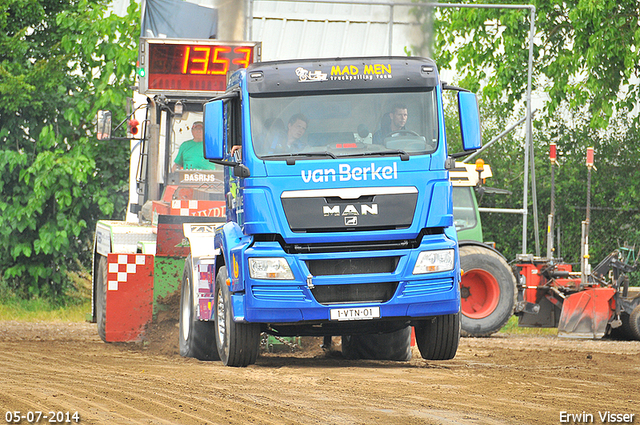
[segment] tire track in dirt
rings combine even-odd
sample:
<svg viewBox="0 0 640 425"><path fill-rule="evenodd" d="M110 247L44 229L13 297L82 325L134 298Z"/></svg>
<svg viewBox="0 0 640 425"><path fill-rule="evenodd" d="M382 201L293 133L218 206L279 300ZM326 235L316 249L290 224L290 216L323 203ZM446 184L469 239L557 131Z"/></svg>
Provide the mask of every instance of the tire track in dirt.
<svg viewBox="0 0 640 425"><path fill-rule="evenodd" d="M81 369L71 370L75 373L60 374L60 370L64 368L59 364L52 366L43 365L42 358L32 357L26 361L22 361L15 359L8 359L8 356L0 354L0 364L4 363L3 360L11 360L11 370L7 371L6 367L0 368L0 373L4 373L21 379L10 379L8 383L13 389L15 398L22 402L30 400L32 390L23 391L19 385L31 385L31 387L41 387L46 383L47 392L54 392L46 397L46 405L41 402L38 410L67 410L74 411L107 410L124 423L149 423L136 421L134 417L142 415L159 423L173 423L162 418L166 416L151 415L129 404L107 396L111 392L118 387L115 378L108 379L108 375L92 376L87 373L88 367L83 374ZM118 391L119 396L131 400L141 396L140 392ZM31 366L34 359L39 365L37 373L29 373L27 369ZM165 408L163 415L171 411L156 403L156 408L161 407ZM115 409L124 410L126 414L116 413ZM75 402L61 402L65 399L70 399ZM57 405L56 409L51 408L52 403ZM82 421L90 419L85 416ZM83 377L80 383L78 377Z"/></svg>
<svg viewBox="0 0 640 425"><path fill-rule="evenodd" d="M197 422L204 421L213 415L225 417L225 413L234 410L232 405L236 405L236 411L241 412L249 419L257 420L258 416L249 414L251 404L247 404L243 401L232 401L230 395L217 393L211 394L216 398L225 400L225 409L208 410L199 403L207 401L203 398L196 400L192 400L192 404L198 405L203 414L195 415L179 408L186 403L182 398L180 392L168 389L171 382L158 382L158 377L146 376L142 377L122 376L115 376L110 369L102 370L101 375L82 374L82 386L78 385L75 379L69 376L59 376L58 367L43 367L39 368L38 381L47 381L50 388L54 388L62 395L79 400L79 398L66 391L67 388L74 388L74 394L102 401L101 405L113 407L130 412L121 418L137 416L143 412L133 405L142 403L147 410L151 409L161 414L148 416L149 418L164 423L162 418L178 414L182 416L182 420L189 418ZM15 376L23 376L22 382L28 380L30 374L24 374L23 367L29 367L29 362L19 364L13 362L15 369L9 373ZM127 390L115 390L120 386L126 385ZM160 381L168 381L164 376ZM124 399L128 402L119 401Z"/></svg>
<svg viewBox="0 0 640 425"><path fill-rule="evenodd" d="M141 412L130 405L135 401L162 413L161 417L157 415L152 419L160 420L167 415L180 414L182 422L188 417L199 423L215 416L224 420L226 416L242 415L245 419L259 422L276 424L283 423L283 414L288 413L290 423L296 423L300 418L301 410L286 412L280 409L278 418L269 419L264 415L279 403L279 399L260 396L261 402L254 396L242 396L222 386L213 387L210 383L202 383L202 387L207 389L207 395L223 403L212 403L204 396L184 395L197 393L196 389L185 386L180 390L169 389L174 385L164 374L160 375L145 374L141 377L115 370L101 368L99 374L91 375L88 361L81 368L77 362L66 361L56 362L59 358L33 350L28 357L30 360L21 362L6 355L0 354L0 363L11 362L13 371L3 371L14 376L22 376L21 382L36 380L36 386L42 381L50 382L49 387L56 388L62 395L71 396L63 389L71 387L78 394L103 400L103 405L115 404L118 409L128 409L137 415ZM129 400L126 404L108 396L126 380L126 390L117 390L118 398ZM27 370L32 366L33 361L42 364L56 364L56 366L40 366L38 374L31 373ZM321 423L327 417L306 413L305 420L312 420ZM58 373L61 368L72 368L74 373L62 376ZM82 372L82 386L78 386L75 376ZM190 406L193 411L202 412L197 415L184 410ZM179 407L174 407L180 400Z"/></svg>
<svg viewBox="0 0 640 425"><path fill-rule="evenodd" d="M289 354L269 354L259 357L256 365L240 369L223 367L219 362L202 362L177 356L172 335L164 344L104 344L95 335L95 325L23 324L0 322L0 408L7 410L43 410L79 411L84 424L135 424L144 423L188 425L206 423L243 424L249 422L264 424L452 424L559 424L558 412L563 411L596 413L607 410L616 413L640 413L640 384L634 378L640 371L640 343L621 343L614 341L570 341L553 338L502 336L478 339L463 339L456 359L446 362L424 361L414 350L414 358L406 363L344 360L339 354L325 355L319 350Z"/></svg>

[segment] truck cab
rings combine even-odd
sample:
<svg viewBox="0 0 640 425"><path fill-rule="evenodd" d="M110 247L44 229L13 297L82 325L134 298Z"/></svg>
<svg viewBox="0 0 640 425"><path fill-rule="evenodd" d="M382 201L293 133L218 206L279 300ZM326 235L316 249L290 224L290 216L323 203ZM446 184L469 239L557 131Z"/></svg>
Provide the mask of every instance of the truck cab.
<svg viewBox="0 0 640 425"><path fill-rule="evenodd" d="M412 326L422 356L429 359L453 359L459 340L460 266L449 173L455 162L448 153L442 104L442 85L434 61L421 58L372 57L254 63L230 76L226 92L204 106L204 156L224 168L227 221L204 228L202 223L183 225L191 247L190 272L183 284L180 329L181 354L197 357L215 356L214 349L227 366L245 366L256 361L260 332L283 336L341 336L346 357L406 360ZM464 150L480 148L478 107L474 94L457 89ZM216 344L202 343L214 339Z"/></svg>

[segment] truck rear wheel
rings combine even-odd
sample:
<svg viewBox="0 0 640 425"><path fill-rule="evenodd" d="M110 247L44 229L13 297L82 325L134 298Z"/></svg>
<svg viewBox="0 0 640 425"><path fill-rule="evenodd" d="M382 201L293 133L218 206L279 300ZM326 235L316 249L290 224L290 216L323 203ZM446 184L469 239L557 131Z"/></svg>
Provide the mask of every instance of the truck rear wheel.
<svg viewBox="0 0 640 425"><path fill-rule="evenodd" d="M227 268L224 266L218 270L216 277L215 309L216 341L220 358L226 366L244 367L255 363L259 352L260 332L260 328L258 324L250 323L237 323L233 321L231 301L231 296L227 282Z"/></svg>
<svg viewBox="0 0 640 425"><path fill-rule="evenodd" d="M634 309L629 316L629 327L631 336L636 340L640 340L640 303Z"/></svg>
<svg viewBox="0 0 640 425"><path fill-rule="evenodd" d="M215 330L215 326L213 322L209 321L201 321L196 318L196 314L194 308L193 292L191 286L193 284L192 273L192 265L191 256L188 256L185 263L181 288L179 327L179 345L180 355L184 357L193 357L200 360L211 361L220 359L216 345Z"/></svg>
<svg viewBox="0 0 640 425"><path fill-rule="evenodd" d="M491 335L501 329L513 314L517 295L515 278L508 264L499 254L490 249L474 245L460 246L460 258L463 274L460 286L461 290L461 321L462 335L479 337Z"/></svg>
<svg viewBox="0 0 640 425"><path fill-rule="evenodd" d="M429 360L448 360L454 358L458 347L460 336L460 313L438 316L418 322L415 326L415 331L416 343L423 358Z"/></svg>
<svg viewBox="0 0 640 425"><path fill-rule="evenodd" d="M353 360L360 359L406 361L411 360L411 327L409 326L394 332L382 334L342 335L342 351L343 357Z"/></svg>
<svg viewBox="0 0 640 425"><path fill-rule="evenodd" d="M95 310L98 333L101 339L106 343L106 302L107 280L107 258L101 255L97 255L97 267L94 275L95 279Z"/></svg>

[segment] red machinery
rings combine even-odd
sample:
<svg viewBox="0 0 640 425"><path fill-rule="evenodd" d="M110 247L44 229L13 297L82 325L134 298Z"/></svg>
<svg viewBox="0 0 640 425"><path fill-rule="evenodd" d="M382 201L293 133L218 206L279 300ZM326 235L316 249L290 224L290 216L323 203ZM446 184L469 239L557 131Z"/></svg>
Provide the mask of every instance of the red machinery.
<svg viewBox="0 0 640 425"><path fill-rule="evenodd" d="M551 213L548 220L547 257L541 258L530 255L519 255L515 269L518 280L518 302L514 313L519 317L519 327L558 327L558 336L581 338L600 338L611 333L614 329L619 328L621 337L640 340L640 296L633 298L629 297L629 281L627 273L635 270L635 266L624 261L621 252L617 250L611 253L592 270L589 263L588 242L588 233L590 217L590 203L589 198L591 175L593 164L593 148L588 148L587 155L588 179L587 218L582 224L581 271L574 272L571 265L553 257L553 220L555 212L554 195L554 167L556 163L555 145L551 144L550 154L552 173Z"/></svg>

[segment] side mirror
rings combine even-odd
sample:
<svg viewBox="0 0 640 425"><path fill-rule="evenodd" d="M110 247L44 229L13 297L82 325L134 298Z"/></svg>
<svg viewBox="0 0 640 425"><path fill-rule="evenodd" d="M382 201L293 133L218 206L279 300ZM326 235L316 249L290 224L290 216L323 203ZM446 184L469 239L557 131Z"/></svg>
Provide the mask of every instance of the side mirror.
<svg viewBox="0 0 640 425"><path fill-rule="evenodd" d="M109 140L111 137L112 115L110 111L99 110L97 113L97 117L96 134L97 140Z"/></svg>
<svg viewBox="0 0 640 425"><path fill-rule="evenodd" d="M475 93L459 91L458 94L458 100L459 116L462 140L463 148L465 151L476 150L482 148L481 134L478 103Z"/></svg>
<svg viewBox="0 0 640 425"><path fill-rule="evenodd" d="M223 114L223 100L216 100L206 103L204 106L204 116L203 120L204 124L204 158L212 160L222 160L224 155L223 142L224 129Z"/></svg>

